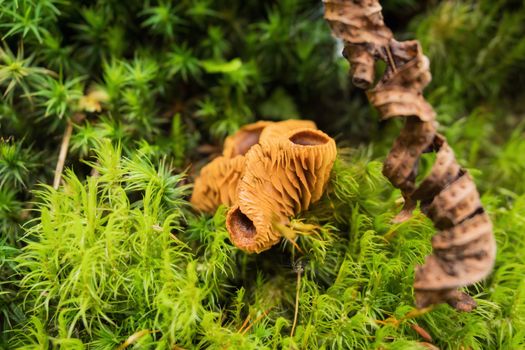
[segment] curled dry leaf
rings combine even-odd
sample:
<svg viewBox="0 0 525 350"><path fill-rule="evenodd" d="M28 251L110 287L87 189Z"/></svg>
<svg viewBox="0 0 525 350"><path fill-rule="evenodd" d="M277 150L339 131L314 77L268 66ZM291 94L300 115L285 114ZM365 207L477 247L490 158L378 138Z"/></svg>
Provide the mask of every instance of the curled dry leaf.
<svg viewBox="0 0 525 350"><path fill-rule="evenodd" d="M345 44L344 56L351 62L351 74L355 85L367 89L371 87L375 79L375 61L379 59L387 62L387 69L378 84L366 92L369 100L379 111L383 119L405 117L405 126L396 140L384 164L383 173L403 194L406 205L396 220L405 220L419 201L422 210L433 222L439 231L432 240L433 254L427 258L424 265L417 267L414 285L417 307L446 302L460 311L471 311L476 305L475 301L468 295L458 291L457 288L470 285L484 278L491 272L495 257L496 247L490 219L482 207L476 187L468 172L457 163L452 150L442 135L438 134L434 109L424 99L423 90L431 80L428 58L424 56L418 41L397 42L389 28L385 26L378 0L325 0L325 18L329 23L335 36L343 40ZM419 162L422 154L427 152L436 152L436 161L429 174L417 187L416 179Z"/></svg>

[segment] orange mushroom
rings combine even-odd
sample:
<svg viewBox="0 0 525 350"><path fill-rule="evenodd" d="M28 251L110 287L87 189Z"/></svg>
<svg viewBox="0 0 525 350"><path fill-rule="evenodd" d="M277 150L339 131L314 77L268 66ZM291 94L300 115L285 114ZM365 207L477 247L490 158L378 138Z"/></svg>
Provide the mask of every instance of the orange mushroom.
<svg viewBox="0 0 525 350"><path fill-rule="evenodd" d="M267 121L258 121L258 122L246 125L239 129L234 135L227 137L224 143L223 156L227 158L232 158L239 155L245 155L249 150L253 146L259 142L260 135L267 126L274 124L273 122Z"/></svg>
<svg viewBox="0 0 525 350"><path fill-rule="evenodd" d="M244 126L233 135L228 137L225 141L224 146L223 155L218 157L202 168L199 176L196 178L192 195L191 200L192 205L198 210L206 212L214 212L220 204L233 205L236 201L236 193L238 181L244 168L245 155L254 145L258 144L261 137L269 141L290 131L299 128L316 128L315 123L310 121L296 120L288 120L280 122L262 121Z"/></svg>
<svg viewBox="0 0 525 350"><path fill-rule="evenodd" d="M315 122L300 120L290 120L279 122L262 121L242 127L238 132L226 139L223 154L204 167L195 182L191 202L196 209L212 213L221 204L231 206L226 218L226 225L233 243L238 247L248 252L259 252L268 249L281 240L282 234L279 228L288 223L291 216L309 208L310 204L319 200L325 190L336 155L336 146L334 140L324 133L316 129Z"/></svg>
<svg viewBox="0 0 525 350"><path fill-rule="evenodd" d="M238 247L248 252L260 252L268 249L279 241L282 235L277 226L288 224L290 217L309 208L310 204L319 200L325 190L337 152L334 140L321 131L309 128L292 130L285 134L267 133L273 137L261 137L261 144L253 147L246 155L245 169L238 185L238 201L228 212L226 223L232 242Z"/></svg>
<svg viewBox="0 0 525 350"><path fill-rule="evenodd" d="M232 158L228 158L223 156L218 157L202 168L199 177L195 178L194 189L190 201L195 209L205 212L214 212L220 204L231 205L236 202L237 184L244 169L245 156L239 155Z"/></svg>

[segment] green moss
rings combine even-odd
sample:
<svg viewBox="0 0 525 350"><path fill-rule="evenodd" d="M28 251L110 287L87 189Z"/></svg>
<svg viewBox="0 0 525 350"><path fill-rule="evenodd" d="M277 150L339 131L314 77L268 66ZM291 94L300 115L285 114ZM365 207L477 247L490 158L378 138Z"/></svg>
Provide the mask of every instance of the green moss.
<svg viewBox="0 0 525 350"><path fill-rule="evenodd" d="M432 224L418 211L404 224L392 224L400 194L381 176L381 164L400 125L379 123L363 94L348 83L348 67L322 18L321 1L122 1L15 0L1 2L0 89L5 96L0 103L0 323L0 349L114 349L124 345L137 349L208 348L267 349L318 349L341 348L370 349L425 349L422 327L437 347L449 349L518 349L525 346L525 239L524 134L521 120L525 65L525 9L514 0L434 1L384 0L385 18L400 38L419 38L431 62L433 81L426 94L438 111L441 128L462 164L469 168L483 194L483 201L494 222L498 251L494 273L486 280L468 289L480 306L472 313L459 313L444 304L421 316L404 318L413 310L413 270L431 250ZM339 154L326 195L311 210L292 220L295 230L314 229L296 240L304 253L300 253L287 241L260 255L247 255L231 245L224 224L226 207L211 216L195 214L188 203L189 183L195 172L237 127L258 119L284 119L293 117L312 119L338 140ZM57 190L43 184L51 184L63 134L68 122L74 123L63 185ZM298 321L292 338L296 289L299 288Z"/></svg>

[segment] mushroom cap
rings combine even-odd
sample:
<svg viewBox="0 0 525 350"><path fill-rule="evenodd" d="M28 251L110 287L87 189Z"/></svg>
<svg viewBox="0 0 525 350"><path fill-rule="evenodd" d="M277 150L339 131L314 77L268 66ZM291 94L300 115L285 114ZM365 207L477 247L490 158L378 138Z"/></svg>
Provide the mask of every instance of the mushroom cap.
<svg viewBox="0 0 525 350"><path fill-rule="evenodd" d="M227 158L232 158L239 155L245 155L249 150L253 146L259 143L259 139L261 134L266 127L273 124L273 122L267 121L258 121L258 122L246 125L240 128L236 133L232 135L227 137L224 143L223 152L223 156Z"/></svg>
<svg viewBox="0 0 525 350"><path fill-rule="evenodd" d="M228 206L233 205L236 201L236 194L238 182L244 167L245 155L253 146L259 144L260 140L264 139L270 142L275 139L292 130L306 127L316 129L315 122L302 120L288 120L279 122L261 121L243 126L233 135L227 137L224 144L223 155L216 158L202 168L199 176L195 179L194 188L191 199L193 207L201 211L213 213L221 203Z"/></svg>
<svg viewBox="0 0 525 350"><path fill-rule="evenodd" d="M214 212L221 203L229 206L236 202L238 180L239 180L244 169L245 160L245 156L238 156L231 158L221 156L216 158L202 168L199 176L195 180L194 187L190 201L194 208L200 211L207 212Z"/></svg>

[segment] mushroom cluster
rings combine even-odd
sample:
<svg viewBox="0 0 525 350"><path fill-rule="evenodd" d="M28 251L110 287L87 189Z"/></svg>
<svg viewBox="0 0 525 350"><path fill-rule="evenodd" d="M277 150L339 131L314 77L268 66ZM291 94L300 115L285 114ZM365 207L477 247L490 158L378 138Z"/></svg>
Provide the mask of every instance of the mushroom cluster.
<svg viewBox="0 0 525 350"><path fill-rule="evenodd" d="M204 167L195 182L191 202L196 209L206 212L214 212L221 203L229 206L226 223L232 242L243 251L259 253L278 243L282 236L279 228L289 223L290 217L308 209L311 203L318 201L324 193L337 152L334 140L323 132L317 129L313 121L289 120L280 122L262 121L245 126L236 133L226 139L222 156L216 158Z"/></svg>

